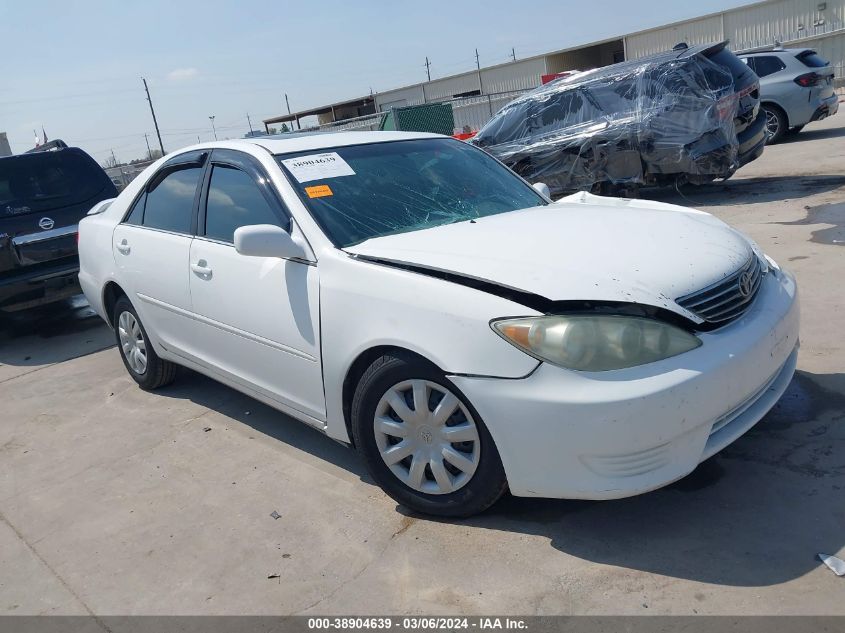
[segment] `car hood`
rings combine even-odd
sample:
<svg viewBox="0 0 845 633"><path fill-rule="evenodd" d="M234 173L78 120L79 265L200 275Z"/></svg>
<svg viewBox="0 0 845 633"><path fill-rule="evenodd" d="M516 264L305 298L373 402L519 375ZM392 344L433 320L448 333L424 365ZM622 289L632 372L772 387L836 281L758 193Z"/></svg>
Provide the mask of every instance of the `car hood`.
<svg viewBox="0 0 845 633"><path fill-rule="evenodd" d="M645 304L667 309L697 321L701 320L677 305L675 299L715 283L739 269L756 249L751 241L708 213L662 203L601 197L579 192L552 204L417 231L373 238L344 250L352 254L458 274L539 295L549 300L614 301Z"/></svg>

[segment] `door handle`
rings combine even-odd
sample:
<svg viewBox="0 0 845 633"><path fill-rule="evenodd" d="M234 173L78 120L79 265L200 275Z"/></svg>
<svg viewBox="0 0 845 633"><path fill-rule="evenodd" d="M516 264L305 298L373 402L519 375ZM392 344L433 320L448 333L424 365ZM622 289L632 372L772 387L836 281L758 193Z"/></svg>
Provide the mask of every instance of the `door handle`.
<svg viewBox="0 0 845 633"><path fill-rule="evenodd" d="M130 254L131 248L125 238L120 243L116 245L117 250L123 254L126 255Z"/></svg>
<svg viewBox="0 0 845 633"><path fill-rule="evenodd" d="M212 269L207 264L206 260L201 259L191 265L191 270L199 275L206 276L210 277L212 273Z"/></svg>

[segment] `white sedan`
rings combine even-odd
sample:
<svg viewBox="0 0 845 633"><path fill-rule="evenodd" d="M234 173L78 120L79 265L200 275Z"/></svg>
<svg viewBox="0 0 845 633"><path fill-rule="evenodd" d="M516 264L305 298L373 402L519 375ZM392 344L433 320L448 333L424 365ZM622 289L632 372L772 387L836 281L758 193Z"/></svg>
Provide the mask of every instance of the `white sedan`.
<svg viewBox="0 0 845 633"><path fill-rule="evenodd" d="M357 448L375 481L400 504L423 513L462 516L485 510L508 489L513 495L594 499L618 498L643 493L675 481L749 430L780 398L796 369L799 315L795 280L744 236L707 213L665 204L576 194L555 203L479 149L450 138L428 134L355 132L258 138L201 145L174 152L149 167L110 204L97 207L79 226L80 282L93 308L113 327L127 371L143 389L157 389L174 380L177 364L201 372Z"/></svg>

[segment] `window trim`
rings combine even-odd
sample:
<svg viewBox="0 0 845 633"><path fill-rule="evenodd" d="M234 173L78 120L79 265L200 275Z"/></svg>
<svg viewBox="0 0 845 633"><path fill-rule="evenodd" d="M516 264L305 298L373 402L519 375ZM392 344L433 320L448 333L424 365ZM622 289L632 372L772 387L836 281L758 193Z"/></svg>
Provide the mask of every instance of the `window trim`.
<svg viewBox="0 0 845 633"><path fill-rule="evenodd" d="M198 217L198 207L202 186L206 179L210 163L208 159L211 154L211 150L193 150L176 156L165 162L153 176L149 178L133 199L120 222L125 225L175 235L194 237L197 233ZM146 197L149 193L151 187L156 186L168 176L174 172L199 166L202 170L196 189L191 210L191 224L188 233L163 229L156 227L146 226L144 222L146 211ZM128 219L141 196L145 197L140 224L128 224Z"/></svg>
<svg viewBox="0 0 845 633"><path fill-rule="evenodd" d="M270 208L271 212L276 215L281 228L289 233L292 231L292 215L279 197L266 171L259 161L247 153L236 150L215 148L207 162L198 203L197 222L194 233L195 237L206 241L234 247L233 242L206 236L206 220L208 196L212 174L215 166L237 170L246 174L256 186L261 193Z"/></svg>

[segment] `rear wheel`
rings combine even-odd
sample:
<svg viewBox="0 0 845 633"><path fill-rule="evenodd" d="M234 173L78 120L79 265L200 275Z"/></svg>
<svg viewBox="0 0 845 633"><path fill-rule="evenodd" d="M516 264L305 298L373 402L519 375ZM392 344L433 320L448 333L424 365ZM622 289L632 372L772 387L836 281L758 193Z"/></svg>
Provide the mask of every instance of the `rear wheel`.
<svg viewBox="0 0 845 633"><path fill-rule="evenodd" d="M125 366L130 375L140 387L146 390L152 390L170 384L175 379L176 365L160 358L153 348L137 313L129 300L124 296L116 301L113 314L113 320L118 348Z"/></svg>
<svg viewBox="0 0 845 633"><path fill-rule="evenodd" d="M779 107L772 104L767 104L763 106L766 117L766 143L771 144L775 143L782 138L788 128L788 122L785 113Z"/></svg>
<svg viewBox="0 0 845 633"><path fill-rule="evenodd" d="M375 481L397 502L415 511L442 516L468 516L483 511L495 502L508 487L496 446L477 412L451 382L435 367L418 358L396 354L384 356L376 360L361 378L354 395L352 407L352 428L355 444Z"/></svg>

